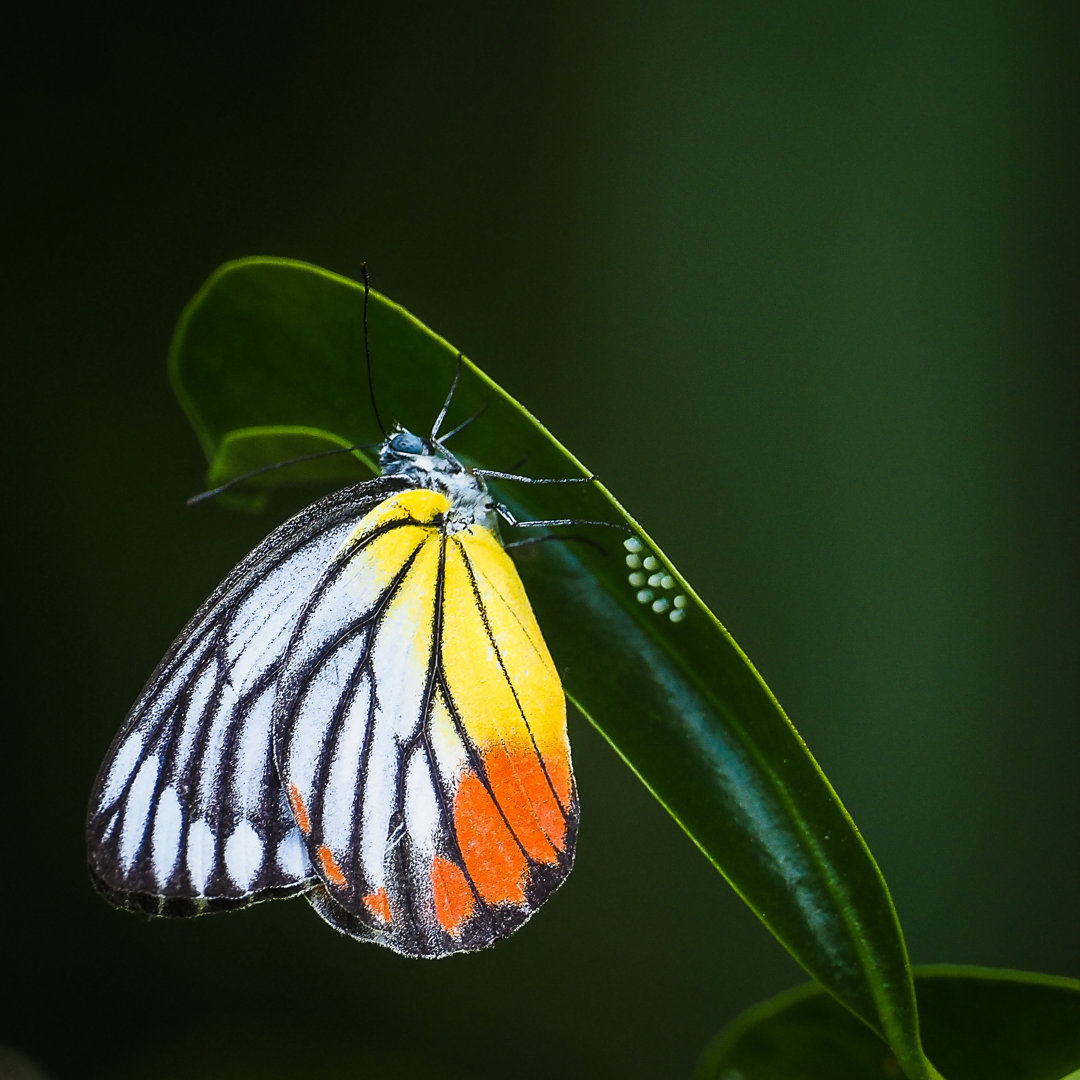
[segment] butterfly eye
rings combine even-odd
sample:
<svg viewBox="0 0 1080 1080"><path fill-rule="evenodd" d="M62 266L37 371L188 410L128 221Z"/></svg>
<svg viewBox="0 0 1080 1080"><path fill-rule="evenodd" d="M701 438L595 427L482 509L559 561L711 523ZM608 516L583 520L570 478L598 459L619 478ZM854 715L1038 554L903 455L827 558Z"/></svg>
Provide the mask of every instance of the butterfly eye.
<svg viewBox="0 0 1080 1080"><path fill-rule="evenodd" d="M389 441L388 447L395 454L409 456L423 455L427 449L423 439L407 431L402 431L395 434Z"/></svg>

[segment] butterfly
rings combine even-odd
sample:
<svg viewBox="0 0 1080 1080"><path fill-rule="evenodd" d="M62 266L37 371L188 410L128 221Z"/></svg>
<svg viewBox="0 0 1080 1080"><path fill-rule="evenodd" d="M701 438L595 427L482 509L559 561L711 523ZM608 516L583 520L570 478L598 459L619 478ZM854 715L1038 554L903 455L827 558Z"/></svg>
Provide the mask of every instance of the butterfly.
<svg viewBox="0 0 1080 1080"><path fill-rule="evenodd" d="M184 628L147 683L110 748L92 790L88 819L88 855L93 884L112 904L156 916L189 916L303 894L323 919L345 934L412 956L437 957L485 947L521 926L570 874L580 811L567 735L564 691L515 567L498 536L497 517L519 524L489 493L484 476L514 476L465 468L437 436L454 389L427 439L399 427L385 437L379 456L382 475L331 494L281 524L232 571Z"/></svg>

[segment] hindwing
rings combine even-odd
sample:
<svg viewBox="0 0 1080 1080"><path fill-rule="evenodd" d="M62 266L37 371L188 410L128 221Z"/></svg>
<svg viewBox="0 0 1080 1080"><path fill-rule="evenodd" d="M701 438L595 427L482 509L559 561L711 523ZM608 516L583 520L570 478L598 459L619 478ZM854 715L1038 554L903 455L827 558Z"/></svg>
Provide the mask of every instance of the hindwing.
<svg viewBox="0 0 1080 1080"><path fill-rule="evenodd" d="M295 624L280 673L275 712L276 765L319 885L307 895L318 912L339 931L413 955L435 956L481 947L519 927L566 877L572 864L579 813L566 736L565 697L515 568L493 533L482 525L454 526L446 495L421 489L398 493L370 511L330 563Z"/></svg>

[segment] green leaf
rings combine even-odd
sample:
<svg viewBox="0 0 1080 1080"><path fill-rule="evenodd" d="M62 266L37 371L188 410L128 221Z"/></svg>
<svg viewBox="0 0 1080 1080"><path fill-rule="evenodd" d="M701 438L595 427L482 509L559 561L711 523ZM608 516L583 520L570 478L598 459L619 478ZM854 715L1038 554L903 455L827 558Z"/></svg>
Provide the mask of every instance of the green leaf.
<svg viewBox="0 0 1080 1080"><path fill-rule="evenodd" d="M497 495L522 519L601 519L624 523L643 544L644 574L659 574L651 603L639 601L640 585L630 584L623 532L582 528L597 544L544 542L515 550L516 561L570 698L594 724L792 955L842 1003L887 1039L910 1077L935 1076L920 1050L914 996L899 924L882 876L845 810L779 705L733 640L643 531L600 484L530 485L502 482ZM255 259L229 264L216 273L192 302L178 327L171 358L175 386L208 455L213 483L233 472L232 443L241 431L248 464L280 461L281 445L249 436L256 429L326 431L345 444L376 442L382 437L370 404L363 360L363 294L357 284L316 268L283 260ZM458 352L398 306L372 292L370 303L370 340L378 405L383 417L426 435L454 377ZM508 471L526 458L532 477L586 475L586 470L525 410L467 361L444 431L486 407L484 415L453 439L454 452L467 464ZM677 919L680 901L655 885L657 910Z"/></svg>
<svg viewBox="0 0 1080 1080"><path fill-rule="evenodd" d="M950 1080L1059 1080L1080 1067L1080 980L978 968L937 966L916 968L915 976L924 1042L928 1053ZM756 1080L872 1080L897 1076L898 1064L892 1052L873 1033L814 985L792 991L747 1011L719 1035L704 1056L695 1075L697 1080L725 1080L736 1077L752 1077Z"/></svg>

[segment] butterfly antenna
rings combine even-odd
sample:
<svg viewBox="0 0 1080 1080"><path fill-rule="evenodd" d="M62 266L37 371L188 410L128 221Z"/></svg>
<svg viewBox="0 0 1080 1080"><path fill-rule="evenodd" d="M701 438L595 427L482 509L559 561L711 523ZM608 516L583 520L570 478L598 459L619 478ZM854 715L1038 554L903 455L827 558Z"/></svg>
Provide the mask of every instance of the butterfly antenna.
<svg viewBox="0 0 1080 1080"><path fill-rule="evenodd" d="M373 367L371 357L369 339L369 321L368 317L369 305L370 283L366 261L361 264L361 275L364 288L363 315L363 327L364 351L369 395L374 415L384 439L388 438L388 432L378 410L373 380Z"/></svg>
<svg viewBox="0 0 1080 1080"><path fill-rule="evenodd" d="M505 504L496 502L493 508L510 527L517 528L557 527L562 526L598 526L611 528L628 533L633 533L632 529L624 523L602 520L571 518L536 520L522 520L517 518Z"/></svg>
<svg viewBox="0 0 1080 1080"><path fill-rule="evenodd" d="M579 543L591 547L605 557L610 555L609 550L592 538L578 535L566 535L548 534L543 536L529 537L519 540L508 542L504 545L506 550L517 549L524 547L547 542L572 543Z"/></svg>
<svg viewBox="0 0 1080 1080"><path fill-rule="evenodd" d="M335 455L371 448L370 445L356 445L317 452L261 467L235 477L213 489L199 493L186 500L186 505L193 506L209 500L238 485L258 476L289 466Z"/></svg>
<svg viewBox="0 0 1080 1080"><path fill-rule="evenodd" d="M444 444L469 426L486 412L490 401L485 400L478 410L471 416L465 420L455 428L440 438L439 443Z"/></svg>
<svg viewBox="0 0 1080 1080"><path fill-rule="evenodd" d="M432 429L430 438L433 443L439 443L438 432L445 418L459 383L463 364L463 356L459 351L457 359L457 365L453 381L446 399L436 419ZM455 434L459 428L449 434Z"/></svg>

